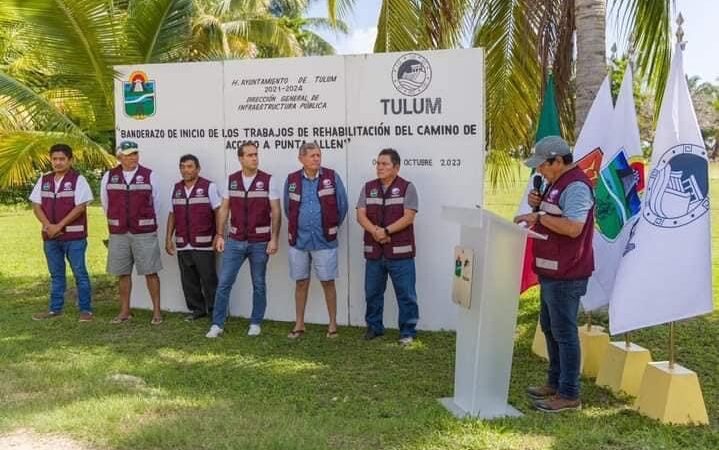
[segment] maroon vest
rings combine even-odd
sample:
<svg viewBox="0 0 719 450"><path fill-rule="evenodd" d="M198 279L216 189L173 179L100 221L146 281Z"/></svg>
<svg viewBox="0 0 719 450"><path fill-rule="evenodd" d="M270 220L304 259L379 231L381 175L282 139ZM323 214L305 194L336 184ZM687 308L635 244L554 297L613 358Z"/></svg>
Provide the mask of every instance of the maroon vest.
<svg viewBox="0 0 719 450"><path fill-rule="evenodd" d="M155 232L157 228L156 214L153 206L152 189L150 176L152 171L145 167L139 166L132 180L126 185L123 175L122 166L119 165L109 171L106 189L108 202L107 211L108 226L110 234L122 234L127 233L138 234Z"/></svg>
<svg viewBox="0 0 719 450"><path fill-rule="evenodd" d="M569 280L588 278L594 270L593 243L594 219L594 206L588 214L581 233L578 237L574 238L556 233L538 223L534 226L534 231L548 236L547 240L533 240L534 264L534 270L537 275L554 279ZM592 184L583 171L576 166L566 172L554 183L548 187L543 197L540 209L550 215L558 217L563 215L558 203L563 191L571 182L582 182L592 190Z"/></svg>
<svg viewBox="0 0 719 450"><path fill-rule="evenodd" d="M183 180L175 184L172 197L172 205L175 223L175 242L179 250L189 245L196 248L211 248L215 232L215 218L209 195L210 181L199 176L192 188L188 198Z"/></svg>
<svg viewBox="0 0 719 450"><path fill-rule="evenodd" d="M410 183L404 179L398 176L383 194L380 179L377 179L366 183L364 188L366 200L366 213L369 220L378 227L384 228L403 217L405 196ZM375 241L368 231L364 231L364 250L365 258L373 260L382 258L389 259L401 259L414 258L416 249L412 224L402 230L391 235L391 241L387 244L382 245Z"/></svg>
<svg viewBox="0 0 719 450"><path fill-rule="evenodd" d="M335 173L332 169L321 167L319 175L318 189L316 195L318 196L321 208L323 233L325 238L328 242L336 240L337 236L339 221L339 213L336 196ZM291 246L295 246L297 239L300 206L302 197L302 188L303 170L299 170L288 175L287 186L289 203L288 208L288 239ZM311 193L307 195L312 195L315 193Z"/></svg>
<svg viewBox="0 0 719 450"><path fill-rule="evenodd" d="M241 170L230 175L228 188L231 217L230 224L229 236L235 240L253 242L268 242L271 238L271 210L269 198L269 192L271 175L259 170L250 186L245 188Z"/></svg>
<svg viewBox="0 0 719 450"><path fill-rule="evenodd" d="M41 180L41 207L45 215L52 224L57 224L75 208L75 191L79 175L77 172L71 169L64 176L59 190L55 193L55 177L53 172L44 175ZM52 239L61 240L74 240L87 238L87 218L84 211L79 217L65 227L60 234ZM42 232L43 240L49 240L47 233Z"/></svg>

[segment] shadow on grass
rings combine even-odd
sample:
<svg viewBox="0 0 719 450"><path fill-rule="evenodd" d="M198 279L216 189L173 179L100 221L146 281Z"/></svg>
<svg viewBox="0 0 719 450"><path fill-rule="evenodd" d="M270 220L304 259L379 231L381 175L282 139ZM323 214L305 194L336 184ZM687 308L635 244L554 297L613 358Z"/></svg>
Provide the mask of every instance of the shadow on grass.
<svg viewBox="0 0 719 450"><path fill-rule="evenodd" d="M509 402L527 414L523 418L488 422L453 419L435 399L453 394L454 333L421 333L420 343L411 350L398 347L391 332L385 339L364 343L361 328L341 327L339 340L324 339L324 326L309 326L305 340L290 343L285 337L288 325L280 322L267 322L259 339L244 336L247 320L230 319L227 336L213 341L203 337L209 323L185 323L179 314L169 314L162 327L150 327L148 311L137 311L135 321L116 327L106 322L115 311L114 288L110 278L96 279L97 321L81 325L71 313L53 321L31 322L28 316L45 305L45 278L0 278L4 311L0 319L2 368L0 430L31 426L41 432L66 432L104 448L374 449L379 448L431 449L492 448L624 449L633 448L717 448L716 409L710 408L714 428L665 427L627 410L624 401L584 380L585 411L553 417L534 412L523 393L525 385L543 381L546 364L532 355L530 348L537 317L536 299L526 298L521 301ZM707 374L693 365L696 354L687 351L687 365L699 371L702 381ZM116 382L111 377L120 374L138 378L136 383ZM716 386L705 387L705 396L716 395ZM716 320L706 324L716 330Z"/></svg>

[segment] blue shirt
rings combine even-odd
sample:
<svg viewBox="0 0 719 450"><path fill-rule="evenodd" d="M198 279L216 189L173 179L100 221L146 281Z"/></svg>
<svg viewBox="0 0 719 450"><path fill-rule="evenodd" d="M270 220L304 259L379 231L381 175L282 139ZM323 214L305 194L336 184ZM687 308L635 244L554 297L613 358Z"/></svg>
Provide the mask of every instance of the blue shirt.
<svg viewBox="0 0 719 450"><path fill-rule="evenodd" d="M318 194L319 173L314 179L309 179L303 170L302 179L301 198L298 223L298 234L295 249L311 251L334 248L338 247L338 240L329 241L325 239L322 226L321 207ZM339 214L338 228L343 221L348 209L348 201L346 191L339 176L335 171L335 192ZM284 197L283 201L285 216L289 218L289 195L287 179L284 185Z"/></svg>
<svg viewBox="0 0 719 450"><path fill-rule="evenodd" d="M585 223L589 212L594 204L594 198L591 190L584 182L575 181L567 185L560 196L559 201L559 207L563 210L562 215L572 221Z"/></svg>

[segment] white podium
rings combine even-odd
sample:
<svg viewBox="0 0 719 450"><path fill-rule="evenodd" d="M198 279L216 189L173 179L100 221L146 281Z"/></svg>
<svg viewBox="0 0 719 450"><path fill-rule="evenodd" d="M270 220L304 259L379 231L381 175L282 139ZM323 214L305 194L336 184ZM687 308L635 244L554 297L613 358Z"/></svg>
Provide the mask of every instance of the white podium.
<svg viewBox="0 0 719 450"><path fill-rule="evenodd" d="M460 246L474 249L474 269L472 275L471 302L469 309L460 307L457 326L454 397L441 399L441 403L457 417L474 417L489 419L510 416L521 416L520 412L507 403L510 379L520 284L527 235L539 239L545 237L506 220L487 210L444 206L442 213L445 220L461 225Z"/></svg>

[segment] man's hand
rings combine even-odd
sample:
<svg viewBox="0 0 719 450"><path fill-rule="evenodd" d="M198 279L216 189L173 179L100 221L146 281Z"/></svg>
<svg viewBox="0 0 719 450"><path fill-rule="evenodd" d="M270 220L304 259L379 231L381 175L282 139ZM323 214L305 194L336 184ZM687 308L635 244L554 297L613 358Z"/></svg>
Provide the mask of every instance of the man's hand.
<svg viewBox="0 0 719 450"><path fill-rule="evenodd" d="M167 254L171 256L174 256L175 252L175 245L172 239L171 238L167 239L166 238L165 249Z"/></svg>
<svg viewBox="0 0 719 450"><path fill-rule="evenodd" d="M278 249L278 245L277 240L273 239L271 239L268 243L267 249L266 251L268 255L273 255L277 253Z"/></svg>
<svg viewBox="0 0 719 450"><path fill-rule="evenodd" d="M57 224L48 224L44 229L44 230L50 239L54 238L61 234L62 230L62 227Z"/></svg>
<svg viewBox="0 0 719 450"><path fill-rule="evenodd" d="M536 208L540 205L542 200L541 197L536 191L533 190L529 192L528 199L528 203L532 208Z"/></svg>
<svg viewBox="0 0 719 450"><path fill-rule="evenodd" d="M373 231L373 237L376 241L380 243L385 243L382 241L388 241L389 237L386 233L384 229L379 227L375 227Z"/></svg>
<svg viewBox="0 0 719 450"><path fill-rule="evenodd" d="M224 248L225 244L224 237L219 235L216 235L214 244L213 246L217 252L224 252Z"/></svg>
<svg viewBox="0 0 719 450"><path fill-rule="evenodd" d="M517 216L513 219L514 223L518 224L522 222L526 223L528 227L532 227L533 226L537 223L539 215L536 213L528 213L530 214L525 214Z"/></svg>

